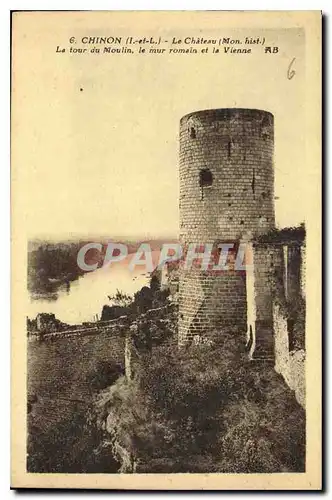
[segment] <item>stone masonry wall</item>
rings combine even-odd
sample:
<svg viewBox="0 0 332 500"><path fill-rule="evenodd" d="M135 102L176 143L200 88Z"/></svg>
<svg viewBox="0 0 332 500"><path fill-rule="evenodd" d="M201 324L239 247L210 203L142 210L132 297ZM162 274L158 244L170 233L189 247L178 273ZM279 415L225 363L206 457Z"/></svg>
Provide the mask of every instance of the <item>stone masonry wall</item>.
<svg viewBox="0 0 332 500"><path fill-rule="evenodd" d="M278 304L274 304L273 312L274 326L275 356L275 368L276 372L281 374L289 387L294 390L296 399L302 407L305 407L305 353L304 349L300 349L293 351L289 351L289 338L288 333L287 320L282 310Z"/></svg>
<svg viewBox="0 0 332 500"><path fill-rule="evenodd" d="M305 404L305 297L303 285L303 269L305 262L305 245L284 245L283 280L283 286L276 288L276 292L273 303L273 321L275 356L275 368L277 372L281 374L290 388L295 391L295 397L304 408Z"/></svg>
<svg viewBox="0 0 332 500"><path fill-rule="evenodd" d="M41 418L43 418L44 407L48 406L50 401L58 404L66 410L72 407L76 400L88 401L90 393L90 376L96 374L100 368L101 364L118 364L123 370L125 361L124 352L124 339L118 331L110 332L103 331L92 335L79 335L51 336L42 341L35 338L29 338L27 350L28 356L27 370L28 376L28 393L37 396L40 401L45 402L40 410ZM55 415L47 418L55 418L60 413L54 409Z"/></svg>

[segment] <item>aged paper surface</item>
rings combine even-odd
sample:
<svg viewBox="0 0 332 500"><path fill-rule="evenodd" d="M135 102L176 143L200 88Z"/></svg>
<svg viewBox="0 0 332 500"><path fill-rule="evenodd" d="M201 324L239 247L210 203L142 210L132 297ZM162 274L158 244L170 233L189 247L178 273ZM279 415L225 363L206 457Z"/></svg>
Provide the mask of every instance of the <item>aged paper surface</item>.
<svg viewBox="0 0 332 500"><path fill-rule="evenodd" d="M12 487L132 489L321 489L321 91L321 13L314 12L14 12L12 30ZM198 245L211 262L206 267L193 264ZM237 266L242 248L245 265Z"/></svg>

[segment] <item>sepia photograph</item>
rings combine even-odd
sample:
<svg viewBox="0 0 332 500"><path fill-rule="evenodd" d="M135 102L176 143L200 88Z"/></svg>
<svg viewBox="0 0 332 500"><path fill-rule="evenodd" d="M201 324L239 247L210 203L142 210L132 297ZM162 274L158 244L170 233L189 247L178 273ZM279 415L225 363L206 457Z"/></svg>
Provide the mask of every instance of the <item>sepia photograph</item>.
<svg viewBox="0 0 332 500"><path fill-rule="evenodd" d="M321 12L293 12L131 12L12 12L12 254L16 257L12 273L12 487L39 488L286 490L320 489L321 483L321 226Z"/></svg>

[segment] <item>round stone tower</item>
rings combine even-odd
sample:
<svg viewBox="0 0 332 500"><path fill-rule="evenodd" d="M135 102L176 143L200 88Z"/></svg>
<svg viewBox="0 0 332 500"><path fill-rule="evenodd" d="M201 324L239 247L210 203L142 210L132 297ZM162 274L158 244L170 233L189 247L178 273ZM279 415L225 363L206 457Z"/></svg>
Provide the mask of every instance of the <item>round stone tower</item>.
<svg viewBox="0 0 332 500"><path fill-rule="evenodd" d="M253 237L266 232L275 226L274 199L274 172L273 168L274 136L273 115L269 112L253 109L242 109L230 108L193 112L183 117L180 122L180 240L182 245L227 242L236 244L246 235ZM180 344L198 334L205 334L217 327L225 327L241 331L246 329L246 303L245 272L230 271L217 274L193 268L186 270L182 268L180 272L179 289L179 338Z"/></svg>

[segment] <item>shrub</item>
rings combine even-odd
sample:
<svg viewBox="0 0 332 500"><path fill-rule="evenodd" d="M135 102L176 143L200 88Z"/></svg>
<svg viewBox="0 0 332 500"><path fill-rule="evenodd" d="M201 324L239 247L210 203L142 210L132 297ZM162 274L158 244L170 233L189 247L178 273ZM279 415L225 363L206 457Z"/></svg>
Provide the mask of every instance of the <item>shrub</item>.
<svg viewBox="0 0 332 500"><path fill-rule="evenodd" d="M304 412L280 376L276 374L272 366L258 365L248 360L243 352L237 348L237 337L224 335L211 345L193 345L184 349L159 347L152 350L152 354L142 354L140 365L134 380L128 381L123 377L110 388L101 393L97 404L100 424L110 436L114 452L122 465L121 470L127 472L139 471L152 472L297 472L304 470L305 441L305 429Z"/></svg>

